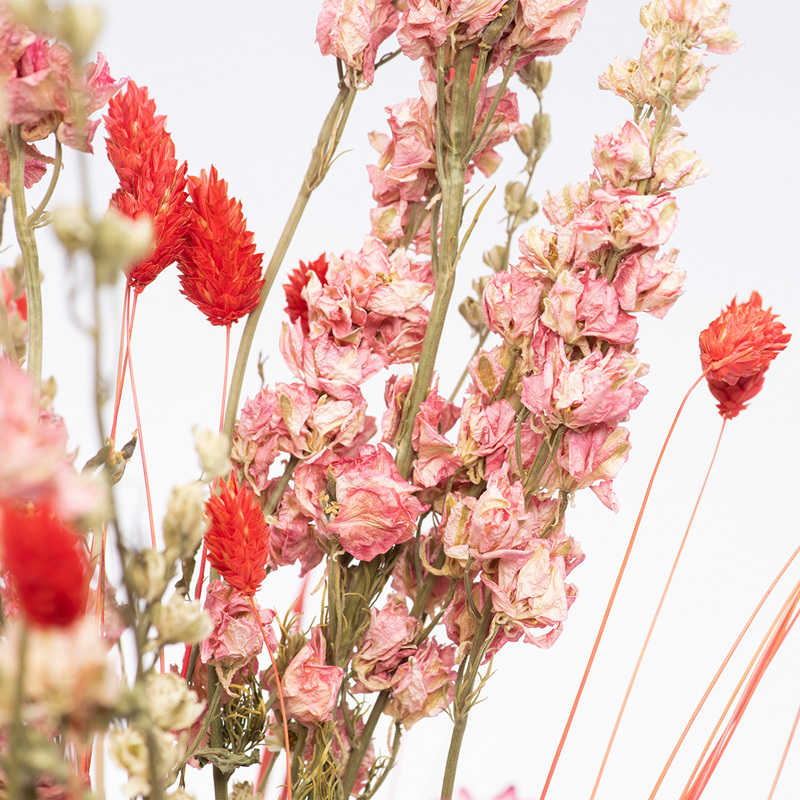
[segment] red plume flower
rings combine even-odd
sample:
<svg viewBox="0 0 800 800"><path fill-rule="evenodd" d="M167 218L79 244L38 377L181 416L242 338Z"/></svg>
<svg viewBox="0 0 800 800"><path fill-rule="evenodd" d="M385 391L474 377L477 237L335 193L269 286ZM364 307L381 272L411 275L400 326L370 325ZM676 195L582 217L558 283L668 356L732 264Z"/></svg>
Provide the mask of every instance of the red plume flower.
<svg viewBox="0 0 800 800"><path fill-rule="evenodd" d="M791 334L785 332L785 327L769 309L762 309L762 297L755 291L746 303L738 304L735 299L700 335L699 340L703 370L710 368L706 375L711 393L718 401L719 412L725 419L731 419L738 415L762 388L766 371L772 361L788 344Z"/></svg>
<svg viewBox="0 0 800 800"><path fill-rule="evenodd" d="M285 309L292 323L299 319L305 336L309 335L308 312L308 306L301 293L308 283L312 270L318 278L323 286L327 284L327 277L328 263L324 252L317 260L308 263L301 261L299 267L295 268L288 276L288 282L283 285L287 303Z"/></svg>
<svg viewBox="0 0 800 800"><path fill-rule="evenodd" d="M154 249L128 272L128 281L140 293L162 270L177 260L183 248L189 216L186 189L187 163L178 165L171 136L165 129L166 116L157 116L155 102L148 97L148 90L129 80L126 92L116 95L110 102L106 123L108 157L120 180L120 187L111 198L111 206L132 220L147 214L152 220L154 227Z"/></svg>
<svg viewBox="0 0 800 800"><path fill-rule="evenodd" d="M206 504L206 515L210 524L205 539L210 563L228 583L247 595L254 595L266 576L266 564L268 556L270 532L257 498L247 485L239 487L233 478L229 483L222 482L220 494L211 497Z"/></svg>
<svg viewBox="0 0 800 800"><path fill-rule="evenodd" d="M189 176L189 191L192 202L192 220L189 230L188 243L180 262L182 293L204 313L212 324L225 326L237 321L257 306L263 282L261 275L262 254L256 253L253 235L245 226L241 203L234 198L229 198L227 183L219 178L216 169L212 166L208 175L204 169L199 177Z"/></svg>
<svg viewBox="0 0 800 800"><path fill-rule="evenodd" d="M68 527L45 508L35 507L28 511L20 511L7 503L0 506L0 542L2 563L25 616L39 626L68 626L85 612L89 577L86 551L77 532Z"/></svg>

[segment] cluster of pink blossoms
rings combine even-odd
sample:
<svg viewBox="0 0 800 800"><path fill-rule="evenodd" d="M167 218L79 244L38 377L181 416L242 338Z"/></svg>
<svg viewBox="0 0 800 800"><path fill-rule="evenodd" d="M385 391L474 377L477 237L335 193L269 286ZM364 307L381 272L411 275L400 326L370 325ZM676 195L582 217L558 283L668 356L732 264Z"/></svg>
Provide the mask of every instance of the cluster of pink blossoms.
<svg viewBox="0 0 800 800"><path fill-rule="evenodd" d="M86 152L92 152L91 143L99 120L87 121L87 117L104 106L126 80L113 81L105 57L100 53L97 61L86 66L82 74L76 73L72 54L65 48L13 21L9 11L3 8L0 12L0 82L3 88L3 127L19 125L22 140L25 144L25 185L27 189L42 178L51 159L45 156L31 143L43 140L55 133L58 141L72 148ZM9 183L9 156L4 142L0 139L0 183Z"/></svg>

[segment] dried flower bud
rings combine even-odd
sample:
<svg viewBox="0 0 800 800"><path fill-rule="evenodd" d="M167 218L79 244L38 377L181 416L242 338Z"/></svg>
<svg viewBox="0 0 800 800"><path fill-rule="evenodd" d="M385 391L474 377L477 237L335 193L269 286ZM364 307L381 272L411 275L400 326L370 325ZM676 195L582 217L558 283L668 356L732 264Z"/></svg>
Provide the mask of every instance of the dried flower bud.
<svg viewBox="0 0 800 800"><path fill-rule="evenodd" d="M77 61L82 61L89 52L102 26L102 11L98 6L87 4L68 4L62 8L57 18L57 37L69 45Z"/></svg>
<svg viewBox="0 0 800 800"><path fill-rule="evenodd" d="M515 214L520 211L526 199L526 190L523 183L516 181L507 183L505 190L505 196L504 203L506 211L510 214Z"/></svg>
<svg viewBox="0 0 800 800"><path fill-rule="evenodd" d="M485 328L485 323L483 315L482 306L475 298L468 296L459 304L459 312L477 335Z"/></svg>
<svg viewBox="0 0 800 800"><path fill-rule="evenodd" d="M496 245L483 254L483 262L495 272L505 269L507 262L507 256L505 247L501 245ZM479 297L482 293L482 287L480 291L475 287Z"/></svg>
<svg viewBox="0 0 800 800"><path fill-rule="evenodd" d="M168 553L172 551L176 557L183 559L191 557L196 551L206 530L206 523L204 518L205 488L202 484L197 482L173 487L168 501L167 512L163 521L163 534Z"/></svg>
<svg viewBox="0 0 800 800"><path fill-rule="evenodd" d="M159 632L159 644L182 643L192 644L199 642L210 636L213 630L213 624L207 613L203 610L201 601L186 601L178 594L174 594L166 604L160 604L155 607L153 615L153 622Z"/></svg>
<svg viewBox="0 0 800 800"><path fill-rule="evenodd" d="M534 149L540 154L547 148L551 141L550 115L545 113L538 113L534 116L533 123Z"/></svg>
<svg viewBox="0 0 800 800"><path fill-rule="evenodd" d="M232 787L229 796L229 800L250 800L255 794L253 785L249 782L235 782Z"/></svg>
<svg viewBox="0 0 800 800"><path fill-rule="evenodd" d="M530 157L534 151L534 134L531 125L526 123L522 125L522 129L513 136L524 156Z"/></svg>
<svg viewBox="0 0 800 800"><path fill-rule="evenodd" d="M227 477L230 473L231 468L230 455L231 445L230 440L225 434L214 434L211 430L194 427L193 431L195 447L201 462L204 478L209 481L219 477Z"/></svg>
<svg viewBox="0 0 800 800"><path fill-rule="evenodd" d="M95 227L95 236L90 249L97 271L97 279L100 284L114 284L120 271L143 257L152 246L154 234L152 222L146 216L132 221L111 207Z"/></svg>
<svg viewBox="0 0 800 800"><path fill-rule="evenodd" d="M145 600L150 603L160 599L166 589L169 577L167 570L166 560L163 554L152 549L145 549L132 554L128 566L128 574L131 586L137 597Z"/></svg>
<svg viewBox="0 0 800 800"><path fill-rule="evenodd" d="M174 673L152 673L146 678L145 689L150 714L154 724L163 730L179 731L190 727L197 719L203 711L204 705L198 701L196 693L191 690L180 676Z"/></svg>
<svg viewBox="0 0 800 800"><path fill-rule="evenodd" d="M53 213L52 219L53 227L57 236L68 252L72 253L81 250L87 250L91 248L95 237L95 229L86 207L81 205L69 206L59 206Z"/></svg>
<svg viewBox="0 0 800 800"><path fill-rule="evenodd" d="M519 70L517 74L523 84L531 89L540 100L544 90L548 84L552 73L552 62L548 61L541 61L534 59Z"/></svg>
<svg viewBox="0 0 800 800"><path fill-rule="evenodd" d="M128 773L129 781L121 788L124 795L131 798L141 795L147 797L151 794L150 773L150 758L147 740L143 731L139 727L131 726L112 730L109 737L109 752L114 762ZM180 754L177 748L173 747L173 736L165 731L153 730L158 750L154 755L162 780L166 783L167 777L177 765Z"/></svg>
<svg viewBox="0 0 800 800"><path fill-rule="evenodd" d="M538 203L529 196L526 197L518 216L520 222L527 222L540 211Z"/></svg>

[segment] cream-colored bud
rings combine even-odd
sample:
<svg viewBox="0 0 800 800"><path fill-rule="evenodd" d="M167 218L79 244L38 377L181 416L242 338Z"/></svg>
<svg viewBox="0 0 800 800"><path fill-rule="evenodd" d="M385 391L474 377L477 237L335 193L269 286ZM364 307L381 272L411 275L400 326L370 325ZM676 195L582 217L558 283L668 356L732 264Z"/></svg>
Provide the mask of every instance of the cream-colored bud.
<svg viewBox="0 0 800 800"><path fill-rule="evenodd" d="M527 86L541 99L541 95L548 84L552 74L552 62L534 59L519 70L517 74L522 83Z"/></svg>
<svg viewBox="0 0 800 800"><path fill-rule="evenodd" d="M459 305L459 311L462 316L471 327L475 333L480 333L485 325L481 304L476 301L473 297L469 296L462 301Z"/></svg>
<svg viewBox="0 0 800 800"><path fill-rule="evenodd" d="M101 10L98 6L86 4L69 4L64 7L57 18L57 35L70 46L77 60L82 61L89 52L102 26L103 19Z"/></svg>
<svg viewBox="0 0 800 800"><path fill-rule="evenodd" d="M95 227L85 206L71 205L57 207L53 213L52 218L53 227L57 236L68 252L75 252L79 250L90 250L94 242L95 236Z"/></svg>
<svg viewBox="0 0 800 800"><path fill-rule="evenodd" d="M143 731L137 727L131 726L112 730L109 736L109 753L114 762L127 772L129 781L122 787L123 794L130 798L142 795L146 797L151 793L150 774L150 760L146 737ZM174 779L171 773L178 764L180 753L173 745L173 735L155 729L153 733L158 750L154 754L159 779L166 788Z"/></svg>
<svg viewBox="0 0 800 800"><path fill-rule="evenodd" d="M102 284L112 284L116 282L119 272L140 259L147 254L153 244L153 224L147 217L131 220L113 209L109 209L95 227L95 237L90 250L96 266L98 282Z"/></svg>
<svg viewBox="0 0 800 800"><path fill-rule="evenodd" d="M495 272L505 269L507 262L506 248L501 245L496 245L489 250L484 252L483 257L483 262Z"/></svg>
<svg viewBox="0 0 800 800"><path fill-rule="evenodd" d="M182 559L191 557L196 551L206 530L206 524L204 516L205 486L196 482L173 487L168 501L167 512L163 521L163 532L168 554Z"/></svg>
<svg viewBox="0 0 800 800"><path fill-rule="evenodd" d="M539 204L532 198L527 195L519 213L519 218L521 222L526 222L529 220L539 212Z"/></svg>
<svg viewBox="0 0 800 800"><path fill-rule="evenodd" d="M229 795L229 800L251 800L255 793L253 785L249 782L235 782Z"/></svg>
<svg viewBox="0 0 800 800"><path fill-rule="evenodd" d="M514 181L507 184L505 190L505 196L504 203L506 211L510 214L515 214L521 209L526 198L526 193L525 186L520 182Z"/></svg>
<svg viewBox="0 0 800 800"><path fill-rule="evenodd" d="M545 113L538 113L534 116L533 123L534 146L539 155L548 147L551 141L550 115Z"/></svg>
<svg viewBox="0 0 800 800"><path fill-rule="evenodd" d="M216 434L209 430L195 427L193 431L196 450L200 459L205 480L212 480L219 477L227 477L231 469L230 454L231 446L230 439L224 434Z"/></svg>
<svg viewBox="0 0 800 800"><path fill-rule="evenodd" d="M515 140L523 154L530 157L534 150L533 133L533 129L529 124L525 123L520 131L514 135Z"/></svg>
<svg viewBox="0 0 800 800"><path fill-rule="evenodd" d="M213 628L212 620L204 610L200 600L188 601L184 600L179 594L174 594L166 604L162 603L156 606L153 613L153 622L159 634L159 644L184 643L191 644L199 642L211 635Z"/></svg>
<svg viewBox="0 0 800 800"><path fill-rule="evenodd" d="M196 695L176 673L152 673L146 678L145 691L151 717L155 725L165 731L170 730L179 731L190 727L203 712L204 705L199 702Z"/></svg>
<svg viewBox="0 0 800 800"><path fill-rule="evenodd" d="M128 563L128 576L133 590L137 597L151 603L161 598L166 588L170 576L167 573L167 564L164 554L152 549L145 549L132 554Z"/></svg>

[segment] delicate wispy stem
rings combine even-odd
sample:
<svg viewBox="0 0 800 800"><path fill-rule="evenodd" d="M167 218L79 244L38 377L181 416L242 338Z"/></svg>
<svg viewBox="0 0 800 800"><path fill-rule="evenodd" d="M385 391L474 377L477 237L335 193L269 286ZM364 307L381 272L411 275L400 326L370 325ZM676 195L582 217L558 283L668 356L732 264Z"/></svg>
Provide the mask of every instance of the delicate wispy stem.
<svg viewBox="0 0 800 800"><path fill-rule="evenodd" d="M648 630L632 673L603 757L590 798L591 800L595 797L623 715L637 676L669 589L706 487L710 475L717 456L727 420L723 419L721 428L713 454L683 537L675 557L669 574Z"/></svg>
<svg viewBox="0 0 800 800"><path fill-rule="evenodd" d="M323 124L301 187L265 272L263 285L258 306L248 316L241 338L233 371L225 416L224 431L232 440L234 426L250 350L265 303L313 190L322 182L332 162L356 95L356 89L343 84Z"/></svg>
<svg viewBox="0 0 800 800"><path fill-rule="evenodd" d="M24 181L25 159L25 144L22 139L19 125L11 125L7 131L6 142L10 163L10 188L17 241L21 251L25 268L28 314L28 372L34 384L36 402L38 405L41 388L42 370L43 336L42 329L43 319L38 251L33 228L27 216Z"/></svg>
<svg viewBox="0 0 800 800"><path fill-rule="evenodd" d="M55 156L53 166L53 173L49 184L45 194L36 209L32 212L28 218L28 224L35 227L46 210L48 204L55 190L60 174L63 155L61 142L56 138L55 151Z"/></svg>
<svg viewBox="0 0 800 800"><path fill-rule="evenodd" d="M684 397L674 418L658 456L621 564L588 660L563 730L540 796L540 800L545 798L568 735L601 641L628 562L630 557L651 491L659 468L680 416L691 393L705 377L705 371L690 388Z"/></svg>
<svg viewBox="0 0 800 800"><path fill-rule="evenodd" d="M784 766L800 720L800 706L794 718L793 724L774 778L767 800L772 800Z"/></svg>

